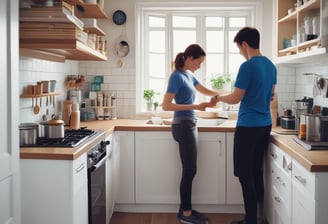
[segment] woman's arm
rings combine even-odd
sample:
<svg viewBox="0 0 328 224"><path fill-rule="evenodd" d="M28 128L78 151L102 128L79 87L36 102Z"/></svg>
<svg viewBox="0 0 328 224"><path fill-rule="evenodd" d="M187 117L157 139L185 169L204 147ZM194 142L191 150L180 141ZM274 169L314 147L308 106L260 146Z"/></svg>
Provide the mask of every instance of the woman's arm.
<svg viewBox="0 0 328 224"><path fill-rule="evenodd" d="M198 110L205 111L206 107L212 106L211 105L209 102L197 104L179 104L173 103L173 98L174 100L175 94L173 93L166 93L164 96L162 104L162 109L165 111L173 111L192 110Z"/></svg>
<svg viewBox="0 0 328 224"><path fill-rule="evenodd" d="M203 94L207 96L214 96L223 94L227 94L229 92L221 90L216 90L210 89L199 83L195 87L197 90L198 91Z"/></svg>

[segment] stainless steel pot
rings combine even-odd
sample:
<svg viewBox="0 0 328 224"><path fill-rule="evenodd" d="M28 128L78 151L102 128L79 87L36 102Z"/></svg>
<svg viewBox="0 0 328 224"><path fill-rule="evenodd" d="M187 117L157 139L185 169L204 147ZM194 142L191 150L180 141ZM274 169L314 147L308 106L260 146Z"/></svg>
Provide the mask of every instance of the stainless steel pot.
<svg viewBox="0 0 328 224"><path fill-rule="evenodd" d="M38 124L34 123L21 123L19 126L20 142L20 146L31 145L35 144L38 136Z"/></svg>
<svg viewBox="0 0 328 224"><path fill-rule="evenodd" d="M64 138L64 121L62 120L53 119L45 122L41 122L40 124L41 126L41 130L40 130L42 137L49 138Z"/></svg>
<svg viewBox="0 0 328 224"><path fill-rule="evenodd" d="M306 141L316 141L314 142L320 141L320 115L308 114L306 116L305 114L306 122Z"/></svg>

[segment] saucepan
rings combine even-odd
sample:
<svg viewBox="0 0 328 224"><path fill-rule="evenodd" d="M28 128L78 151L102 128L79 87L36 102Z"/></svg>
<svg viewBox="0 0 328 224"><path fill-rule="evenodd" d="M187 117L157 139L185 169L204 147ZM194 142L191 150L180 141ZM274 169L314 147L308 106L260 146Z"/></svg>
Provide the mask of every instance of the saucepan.
<svg viewBox="0 0 328 224"><path fill-rule="evenodd" d="M20 142L20 146L31 145L35 144L37 140L38 134L38 124L34 123L21 123L19 126Z"/></svg>
<svg viewBox="0 0 328 224"><path fill-rule="evenodd" d="M51 138L51 139L58 138L64 138L64 121L59 119L50 119L52 120L41 122L40 125L40 137Z"/></svg>

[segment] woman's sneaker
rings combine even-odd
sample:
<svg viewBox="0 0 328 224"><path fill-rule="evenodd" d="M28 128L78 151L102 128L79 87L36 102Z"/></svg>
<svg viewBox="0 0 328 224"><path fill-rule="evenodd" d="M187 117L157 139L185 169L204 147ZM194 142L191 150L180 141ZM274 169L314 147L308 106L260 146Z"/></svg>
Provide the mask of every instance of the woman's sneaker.
<svg viewBox="0 0 328 224"><path fill-rule="evenodd" d="M193 215L199 219L204 221L208 221L208 218L206 216L199 212L195 210L192 210L192 215ZM182 214L183 210L180 208L179 210L179 214Z"/></svg>
<svg viewBox="0 0 328 224"><path fill-rule="evenodd" d="M189 216L185 216L181 213L178 213L178 218L180 221L180 223L185 224L206 224L207 222L207 221L199 219L198 217L193 214L192 214Z"/></svg>

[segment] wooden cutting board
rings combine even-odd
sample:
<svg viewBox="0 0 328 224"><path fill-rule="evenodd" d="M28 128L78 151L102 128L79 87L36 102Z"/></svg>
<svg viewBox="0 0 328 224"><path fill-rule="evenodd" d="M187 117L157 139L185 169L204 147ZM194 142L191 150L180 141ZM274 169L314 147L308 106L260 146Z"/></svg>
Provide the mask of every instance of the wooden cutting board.
<svg viewBox="0 0 328 224"><path fill-rule="evenodd" d="M277 127L272 127L272 132L274 132L278 134L289 135L297 135L297 131L293 129L285 129L280 126L275 126Z"/></svg>

